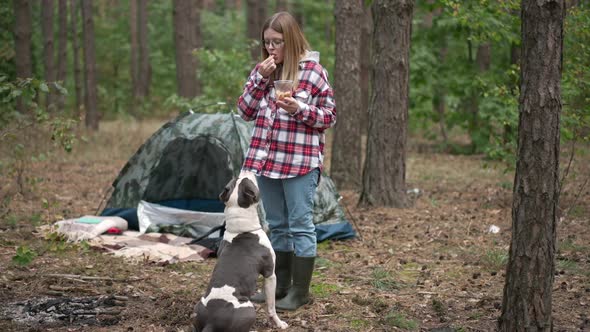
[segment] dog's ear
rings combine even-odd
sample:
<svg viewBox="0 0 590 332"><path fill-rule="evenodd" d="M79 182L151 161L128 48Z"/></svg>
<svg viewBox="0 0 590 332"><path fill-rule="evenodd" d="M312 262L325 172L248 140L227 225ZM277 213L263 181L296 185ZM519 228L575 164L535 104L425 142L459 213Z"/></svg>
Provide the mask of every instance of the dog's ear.
<svg viewBox="0 0 590 332"><path fill-rule="evenodd" d="M243 208L247 208L251 205L259 201L259 191L257 187L250 179L244 178L240 183L238 189L238 205Z"/></svg>
<svg viewBox="0 0 590 332"><path fill-rule="evenodd" d="M219 199L224 202L226 202L230 199L229 198L235 187L237 179L236 178L232 178L225 187L223 191L219 194Z"/></svg>

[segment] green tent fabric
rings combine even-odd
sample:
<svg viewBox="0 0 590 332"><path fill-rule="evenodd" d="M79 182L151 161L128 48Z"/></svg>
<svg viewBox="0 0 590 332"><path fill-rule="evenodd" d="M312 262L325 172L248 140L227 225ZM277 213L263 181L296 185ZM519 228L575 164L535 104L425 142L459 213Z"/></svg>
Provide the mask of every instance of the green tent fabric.
<svg viewBox="0 0 590 332"><path fill-rule="evenodd" d="M188 112L165 124L148 139L129 160L112 184L113 191L101 215L113 215L112 211L136 208L141 200L173 207L210 212L223 212L223 205L218 199L219 194L230 179L238 175L249 144L253 123L244 121L238 116L232 113L209 114ZM353 228L346 219L342 208L338 202L340 197L329 177L322 175L315 199L314 220L317 230L318 240L350 238L356 236ZM265 223L264 210L260 203L259 215Z"/></svg>

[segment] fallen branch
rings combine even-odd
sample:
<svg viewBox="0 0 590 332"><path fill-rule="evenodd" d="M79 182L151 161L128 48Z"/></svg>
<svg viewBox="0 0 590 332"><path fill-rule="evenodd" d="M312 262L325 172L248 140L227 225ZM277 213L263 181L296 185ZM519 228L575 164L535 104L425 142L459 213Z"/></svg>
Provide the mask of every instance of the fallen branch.
<svg viewBox="0 0 590 332"><path fill-rule="evenodd" d="M46 276L48 277L61 278L84 281L87 280L112 281L119 282L136 281L143 280L143 278L134 277L118 279L109 277L89 276L76 275L70 274L47 274Z"/></svg>
<svg viewBox="0 0 590 332"><path fill-rule="evenodd" d="M100 294L97 290L80 287L69 287L53 285L49 285L49 289L55 291L75 291L79 292L90 293L96 295Z"/></svg>

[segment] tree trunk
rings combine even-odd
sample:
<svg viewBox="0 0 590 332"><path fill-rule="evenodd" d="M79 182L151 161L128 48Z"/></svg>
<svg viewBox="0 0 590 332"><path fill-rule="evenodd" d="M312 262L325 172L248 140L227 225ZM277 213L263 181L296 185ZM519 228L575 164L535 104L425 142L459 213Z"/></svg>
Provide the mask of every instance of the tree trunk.
<svg viewBox="0 0 590 332"><path fill-rule="evenodd" d="M448 138L446 124L446 88L440 84L434 84L434 93L433 104L434 112L438 115L438 119L440 131L442 138L444 146L447 147L449 143ZM444 64L446 60L446 55L448 50L447 45L447 41L445 36L443 36L440 41L441 45L439 52L439 58L440 64Z"/></svg>
<svg viewBox="0 0 590 332"><path fill-rule="evenodd" d="M504 290L502 310L499 325L501 331L552 331L552 287L554 279L557 211L559 200L559 154L561 98L560 86L562 65L563 27L565 12L564 0L522 0L522 58L517 161L513 193L512 224L512 237Z"/></svg>
<svg viewBox="0 0 590 332"><path fill-rule="evenodd" d="M481 145L481 142L488 138L481 135L487 134L487 132L481 130L481 124L479 110L479 91L474 91L469 98L469 119L468 128L471 139L471 149L472 153L477 152ZM484 42L478 46L476 55L475 64L476 68L475 69L480 75L490 69L489 68L491 63L491 44L488 42Z"/></svg>
<svg viewBox="0 0 590 332"><path fill-rule="evenodd" d="M73 59L74 73L75 106L75 114L76 118L80 118L80 109L82 105L82 94L81 90L82 86L80 81L81 71L79 60L79 38L77 30L78 6L77 7L78 0L70 0L71 26Z"/></svg>
<svg viewBox="0 0 590 332"><path fill-rule="evenodd" d="M201 18L202 0L194 0L194 6L192 12L191 22L193 22L192 34L191 39L191 51L202 47L201 22ZM195 80L195 84L196 94L200 95L202 91L201 81L196 76ZM199 60L197 56L192 56L193 61L195 66L195 73L196 75L196 70L199 66Z"/></svg>
<svg viewBox="0 0 590 332"><path fill-rule="evenodd" d="M58 39L57 72L57 81L60 81L62 86L65 86L66 75L67 53L67 15L68 17L67 8L67 0L58 0L58 20L59 22ZM56 102L58 110L63 111L65 104L65 96L59 93L56 97Z"/></svg>
<svg viewBox="0 0 590 332"><path fill-rule="evenodd" d="M42 0L41 5L41 23L44 47L43 48L44 67L45 81L50 82L56 82L56 74L54 58L53 18L54 16L54 0ZM46 96L46 108L48 109L54 104L54 96L53 89L50 89Z"/></svg>
<svg viewBox="0 0 590 332"><path fill-rule="evenodd" d="M148 13L147 0L139 0L138 5L138 12L137 21L138 25L137 29L138 35L139 53L138 92L137 96L142 99L149 96L149 90L151 82L151 67L149 59L148 29Z"/></svg>
<svg viewBox="0 0 590 332"><path fill-rule="evenodd" d="M139 92L139 49L138 32L137 34L138 26L138 0L129 0L129 13L130 35L130 68L133 100L130 106L130 113L136 115L136 102L138 98Z"/></svg>
<svg viewBox="0 0 590 332"><path fill-rule="evenodd" d="M378 206L401 207L406 206L406 189L405 180L406 150L409 98L409 53L414 0L398 0L394 1L374 0L372 10L374 22L373 42L373 76L372 93L369 111L369 129L367 143L367 152L363 174L363 187L359 202L363 206Z"/></svg>
<svg viewBox="0 0 590 332"><path fill-rule="evenodd" d="M15 56L16 74L17 78L28 78L32 77L32 58L31 43L32 27L31 8L28 0L13 0L15 19L14 34L15 42ZM26 112L26 107L21 98L17 98L17 110L22 113Z"/></svg>
<svg viewBox="0 0 590 332"><path fill-rule="evenodd" d="M360 123L362 136L366 136L368 128L368 121L370 93L370 86L371 60L371 43L373 26L373 22L371 12L371 8L363 6L363 16L361 33L360 52L360 74L361 96Z"/></svg>
<svg viewBox="0 0 590 332"><path fill-rule="evenodd" d="M288 4L287 0L276 0L276 7L275 11L277 12L286 11L288 10Z"/></svg>
<svg viewBox="0 0 590 332"><path fill-rule="evenodd" d="M151 82L151 68L149 58L148 33L148 17L147 0L130 0L130 26L131 54L130 64L133 96L134 101L131 106L131 113L136 114L135 108L143 99L149 95L149 89Z"/></svg>
<svg viewBox="0 0 590 332"><path fill-rule="evenodd" d="M336 94L336 100L340 101L338 105L338 122L334 129L334 135L330 168L331 176L340 189L359 189L361 182L361 128L359 124L361 117L360 63L361 24L363 13L360 0L343 0L335 2L336 49L334 89Z"/></svg>
<svg viewBox="0 0 590 332"><path fill-rule="evenodd" d="M185 98L194 98L197 94L196 65L196 59L192 54L194 38L194 27L190 19L194 17L194 4L192 1L178 0L174 0L173 5L174 36L176 52L176 66L177 86L178 95Z"/></svg>
<svg viewBox="0 0 590 332"><path fill-rule="evenodd" d="M247 38L255 40L261 42L261 33L260 29L264 22L267 18L267 11L266 13L267 1L265 0L247 0ZM253 46L250 51L252 58L254 62L259 62L261 54L259 46Z"/></svg>
<svg viewBox="0 0 590 332"><path fill-rule="evenodd" d="M96 67L95 46L95 42L93 18L92 0L82 0L81 3L83 27L83 41L84 45L83 50L84 57L85 97L85 101L86 117L85 121L86 127L95 130L99 130L99 117L97 101Z"/></svg>

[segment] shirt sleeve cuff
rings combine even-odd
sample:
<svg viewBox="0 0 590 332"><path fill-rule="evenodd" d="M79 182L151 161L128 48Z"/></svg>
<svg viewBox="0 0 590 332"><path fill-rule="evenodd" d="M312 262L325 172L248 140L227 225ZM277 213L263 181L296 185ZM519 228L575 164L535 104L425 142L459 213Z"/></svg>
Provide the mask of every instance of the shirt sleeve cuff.
<svg viewBox="0 0 590 332"><path fill-rule="evenodd" d="M268 81L268 78L263 77L257 70L253 81L256 88L261 89L265 89Z"/></svg>

